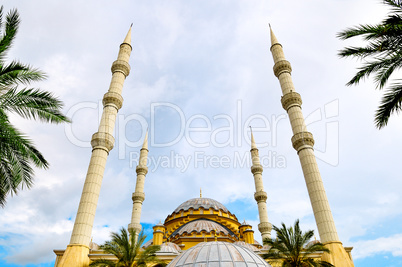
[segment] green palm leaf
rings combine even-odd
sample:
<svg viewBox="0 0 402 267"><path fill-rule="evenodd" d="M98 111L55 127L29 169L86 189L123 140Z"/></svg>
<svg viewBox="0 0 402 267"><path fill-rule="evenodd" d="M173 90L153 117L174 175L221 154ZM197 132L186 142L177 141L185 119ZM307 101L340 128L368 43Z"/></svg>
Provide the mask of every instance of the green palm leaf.
<svg viewBox="0 0 402 267"><path fill-rule="evenodd" d="M381 104L377 110L375 116L375 120L377 128L381 128L387 125L389 119L392 113L397 112L395 113L399 113L402 109L402 84L393 84L390 88L388 88L381 101Z"/></svg>
<svg viewBox="0 0 402 267"><path fill-rule="evenodd" d="M136 232L130 229L127 231L123 226L120 230L120 233L112 232L111 235L111 240L100 246L100 248L106 253L114 255L117 259L117 261L110 261L101 259L91 262L90 266L94 266L137 267L145 267L151 263L159 263L160 261L155 254L159 249L160 251L160 246L150 246L142 250L142 246L146 238L142 231L138 236Z"/></svg>
<svg viewBox="0 0 402 267"><path fill-rule="evenodd" d="M3 90L9 86L14 86L20 84L29 84L34 81L39 81L45 79L46 75L37 69L28 66L16 61L13 61L6 66L0 65L0 74L1 72L0 81L0 85Z"/></svg>
<svg viewBox="0 0 402 267"><path fill-rule="evenodd" d="M365 61L352 78L346 85L356 85L363 79L373 75L376 88L383 89L393 73L402 67L402 0L383 0L383 3L387 5L391 8L391 12L381 23L374 25L358 25L357 27L349 28L337 34L338 39L344 40L359 36L369 43L364 47L347 47L339 51L338 55L341 57L354 57ZM395 84L389 88L384 95L380 106L376 112L375 117L375 126L380 129L386 125L390 116L394 113L401 111L400 96L400 85Z"/></svg>
<svg viewBox="0 0 402 267"><path fill-rule="evenodd" d="M16 35L18 28L20 22L19 15L16 9L12 9L6 16L6 22L3 36L0 40L0 62L4 62L3 61L6 56L7 51L11 46ZM0 16L2 22L3 12L3 6L1 6L0 11ZM2 24L1 22L1 26L3 26Z"/></svg>
<svg viewBox="0 0 402 267"><path fill-rule="evenodd" d="M69 121L68 118L63 115L60 110L62 106L62 102L55 98L51 93L37 89L23 89L18 91L16 88L11 88L4 94L0 98L0 109L5 111L14 112L23 117L29 119L38 119L46 122L59 123Z"/></svg>
<svg viewBox="0 0 402 267"><path fill-rule="evenodd" d="M317 242L311 245L308 245L314 234L313 230L302 232L299 225L299 220L296 220L295 225L288 228L283 222L280 227L272 226L276 233L277 239L273 240L268 239L264 240L264 245L271 246L267 253L263 254L263 258L276 261L282 261L282 266L302 267L307 266L320 266L329 267L334 265L327 262L319 260L315 260L311 258L311 254L322 251L327 253L331 252L321 243Z"/></svg>
<svg viewBox="0 0 402 267"><path fill-rule="evenodd" d="M17 32L20 21L17 10L12 10L6 15L5 24L3 24L3 7L0 7L0 121L0 206L5 207L7 194L16 195L19 189L29 188L33 185L34 171L32 166L40 168L48 168L49 165L43 156L33 144L31 140L14 127L9 120L8 114L13 113L17 114L24 118L38 120L53 123L69 122L69 119L63 115L62 110L63 103L50 93L39 89L25 88L20 88L21 85L27 86L32 82L45 79L45 74L37 69L17 61L13 61L7 65L4 61L8 51L12 44Z"/></svg>

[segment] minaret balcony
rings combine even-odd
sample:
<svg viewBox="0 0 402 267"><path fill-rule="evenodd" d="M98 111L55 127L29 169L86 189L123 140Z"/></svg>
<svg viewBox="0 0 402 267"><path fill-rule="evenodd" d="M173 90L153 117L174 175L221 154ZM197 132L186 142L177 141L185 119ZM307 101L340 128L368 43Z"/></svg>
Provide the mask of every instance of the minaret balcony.
<svg viewBox="0 0 402 267"><path fill-rule="evenodd" d="M142 203L145 199L145 194L142 192L135 192L132 194L132 198L133 202L140 202Z"/></svg>
<svg viewBox="0 0 402 267"><path fill-rule="evenodd" d="M312 149L314 145L314 141L312 133L305 131L297 133L292 137L292 145L295 150L299 152L303 149L307 148L311 148Z"/></svg>
<svg viewBox="0 0 402 267"><path fill-rule="evenodd" d="M292 91L282 96L281 100L282 106L287 112L291 107L295 106L299 106L300 108L302 104L302 100L300 94L296 92Z"/></svg>
<svg viewBox="0 0 402 267"><path fill-rule="evenodd" d="M290 74L292 70L290 62L286 60L281 60L277 62L276 62L273 68L274 73L276 77L279 77L279 75L285 72L289 73Z"/></svg>
<svg viewBox="0 0 402 267"><path fill-rule="evenodd" d="M262 202L266 202L267 198L267 193L264 191L257 191L259 192L255 192L254 197L257 202L257 203Z"/></svg>
<svg viewBox="0 0 402 267"><path fill-rule="evenodd" d="M97 132L92 135L91 144L91 145L93 149L99 148L104 149L108 152L113 149L114 143L114 138L111 134L104 132Z"/></svg>

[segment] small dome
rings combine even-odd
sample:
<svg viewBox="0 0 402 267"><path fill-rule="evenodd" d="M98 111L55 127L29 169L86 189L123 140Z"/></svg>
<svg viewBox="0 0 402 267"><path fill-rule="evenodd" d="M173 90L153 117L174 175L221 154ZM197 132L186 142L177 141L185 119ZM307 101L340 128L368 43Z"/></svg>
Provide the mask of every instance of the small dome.
<svg viewBox="0 0 402 267"><path fill-rule="evenodd" d="M171 242L167 242L162 244L173 248L179 252L180 250L181 252L181 248L176 244Z"/></svg>
<svg viewBox="0 0 402 267"><path fill-rule="evenodd" d="M175 231L171 236L174 236L178 234L181 235L184 233L190 233L194 232L199 233L205 230L208 234L212 231L216 231L218 233L223 233L224 235L228 235L235 236L235 235L231 230L224 226L214 221L206 219L197 219L199 220L194 220L182 226Z"/></svg>
<svg viewBox="0 0 402 267"><path fill-rule="evenodd" d="M247 248L254 252L259 252L260 250L256 247L250 244L243 241L238 241L234 243L234 244L242 246Z"/></svg>
<svg viewBox="0 0 402 267"><path fill-rule="evenodd" d="M164 243L161 245L160 246L160 251L159 249L158 253L170 253L179 254L180 247L174 243L168 242L169 243ZM178 249L177 250L175 246L177 246Z"/></svg>
<svg viewBox="0 0 402 267"><path fill-rule="evenodd" d="M159 223L154 226L160 226L164 227L164 226L161 222L160 220Z"/></svg>
<svg viewBox="0 0 402 267"><path fill-rule="evenodd" d="M211 208L215 210L223 210L224 212L228 212L227 208L224 205L217 201L209 198L195 198L188 200L183 203L174 210L174 213L177 213L182 210L186 211L193 207L194 210L198 210L201 207L207 210Z"/></svg>
<svg viewBox="0 0 402 267"><path fill-rule="evenodd" d="M222 242L203 242L185 251L170 262L168 267L183 267L202 266L206 267L219 266L231 266L254 267L266 267L271 266L259 256L250 250L238 245L232 243Z"/></svg>

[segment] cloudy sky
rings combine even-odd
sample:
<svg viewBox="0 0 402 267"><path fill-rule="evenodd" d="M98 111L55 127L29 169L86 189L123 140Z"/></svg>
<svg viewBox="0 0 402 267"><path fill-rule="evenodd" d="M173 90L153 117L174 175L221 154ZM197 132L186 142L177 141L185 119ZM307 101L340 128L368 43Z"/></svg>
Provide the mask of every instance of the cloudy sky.
<svg viewBox="0 0 402 267"><path fill-rule="evenodd" d="M379 131L374 127L373 116L381 96L370 80L353 87L344 86L360 62L338 58L337 51L346 45L360 44L360 41L338 41L336 33L352 25L379 22L387 11L378 0L278 1L258 0L156 1L96 1L4 0L3 4L6 11L16 7L20 13L22 22L9 58L32 64L48 73L48 80L34 85L52 92L65 102L64 111L74 121L68 125L49 125L13 118L18 128L30 136L51 164L49 171L36 170L35 187L8 198L7 206L0 210L0 266L53 266L55 257L52 249L65 249L69 241L91 153L89 142L92 134L96 131L101 112L101 98L108 88L111 76L110 67L132 22L131 74L127 77L123 90L124 104L118 115L115 134L116 144L108 159L93 229L93 242L101 243L108 239L110 233L130 223L132 205L130 193L134 192L138 154L146 128L150 129L150 164L145 186L146 197L141 218L147 234L151 236L150 226L162 220L184 201L198 196L201 187L204 196L221 201L240 220L246 220L254 226L256 239L259 240L257 207L253 197L254 185L249 163L250 135L248 126L252 125L264 167L264 185L268 195L268 217L273 224L292 224L298 217L304 229L316 229L315 223L298 157L291 145L291 128L280 102L281 90L272 69L268 23L272 26L293 68L293 81L303 100L303 110L309 130L314 134L316 155L340 239L345 246L352 246L355 266L398 266L402 264L402 210L400 161L402 117L393 117L386 128Z"/></svg>

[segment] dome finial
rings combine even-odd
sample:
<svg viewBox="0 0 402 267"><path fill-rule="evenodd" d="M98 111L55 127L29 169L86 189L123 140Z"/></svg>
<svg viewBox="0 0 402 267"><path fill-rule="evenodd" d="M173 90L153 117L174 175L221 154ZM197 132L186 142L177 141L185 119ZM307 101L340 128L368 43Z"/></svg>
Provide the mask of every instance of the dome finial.
<svg viewBox="0 0 402 267"><path fill-rule="evenodd" d="M200 198L202 198L202 188L200 188Z"/></svg>

